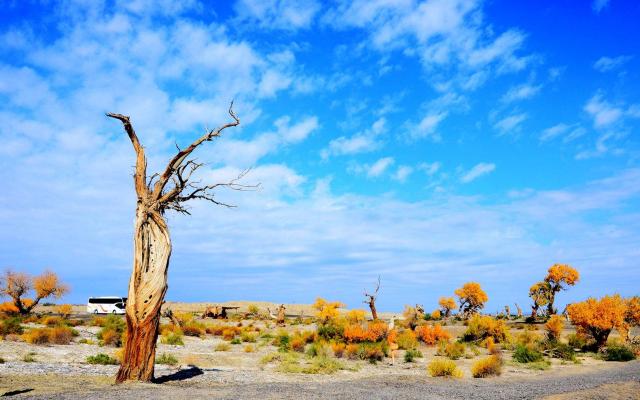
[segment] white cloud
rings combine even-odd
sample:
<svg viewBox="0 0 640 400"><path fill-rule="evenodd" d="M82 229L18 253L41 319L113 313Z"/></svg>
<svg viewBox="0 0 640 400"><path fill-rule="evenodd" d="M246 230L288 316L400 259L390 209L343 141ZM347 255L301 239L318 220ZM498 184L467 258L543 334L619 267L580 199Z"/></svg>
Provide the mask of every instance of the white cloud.
<svg viewBox="0 0 640 400"><path fill-rule="evenodd" d="M593 68L601 72L607 72L615 70L621 67L633 58L633 56L626 56L622 56L614 57L613 58L604 56L599 59L594 63Z"/></svg>
<svg viewBox="0 0 640 400"><path fill-rule="evenodd" d="M593 0L592 4L592 8L595 13L598 14L599 14L601 10L608 6L610 0Z"/></svg>
<svg viewBox="0 0 640 400"><path fill-rule="evenodd" d="M602 93L598 93L591 98L584 107L584 109L593 119L594 128L603 128L616 123L623 117L624 113L622 109L611 104L603 99Z"/></svg>
<svg viewBox="0 0 640 400"><path fill-rule="evenodd" d="M414 140L428 138L436 142L441 140L441 136L437 131L438 126L446 117L448 113L446 112L440 112L438 113L431 113L426 115L416 124L409 124L408 133L409 138Z"/></svg>
<svg viewBox="0 0 640 400"><path fill-rule="evenodd" d="M382 116L372 124L371 128L356 134L350 137L342 136L330 141L329 146L321 151L321 158L326 159L333 155L337 156L354 154L373 151L381 147L382 143L380 137L386 130L386 119Z"/></svg>
<svg viewBox="0 0 640 400"><path fill-rule="evenodd" d="M496 167L494 163L479 163L473 167L463 175L459 180L463 183L469 183L475 180L480 177L488 174L494 171Z"/></svg>
<svg viewBox="0 0 640 400"><path fill-rule="evenodd" d="M540 90L542 86L535 86L528 84L524 84L510 88L508 92L504 94L501 100L506 103L510 103L515 101L528 99L536 95Z"/></svg>
<svg viewBox="0 0 640 400"><path fill-rule="evenodd" d="M289 126L290 118L291 117L285 116L278 119L274 123L278 130L278 134L281 135L286 143L297 143L304 140L314 131L319 128L318 118L315 116L307 117L296 124Z"/></svg>
<svg viewBox="0 0 640 400"><path fill-rule="evenodd" d="M394 179L402 183L406 181L408 177L412 174L413 170L413 168L409 166L405 165L400 165L393 176Z"/></svg>
<svg viewBox="0 0 640 400"><path fill-rule="evenodd" d="M544 129L540 136L540 141L547 141L553 139L562 134L568 131L570 127L563 123L561 123L548 128Z"/></svg>
<svg viewBox="0 0 640 400"><path fill-rule="evenodd" d="M368 177L378 177L384 173L394 162L394 159L391 157L385 157L376 161L375 163L368 167L366 172Z"/></svg>
<svg viewBox="0 0 640 400"><path fill-rule="evenodd" d="M442 165L440 162L434 162L432 163L421 163L418 165L418 169L425 172L428 176L432 176L438 172L441 169Z"/></svg>
<svg viewBox="0 0 640 400"><path fill-rule="evenodd" d="M442 68L453 83L466 90L473 90L485 82L490 72L500 73L520 70L527 66L531 57L518 55L524 41L524 34L516 30L510 29L498 35L484 23L481 8L482 2L477 0L426 0L422 1L402 0L358 0L352 1L342 0L325 14L323 21L338 29L355 27L368 31L370 46L384 53L400 49L407 55L417 56L431 75L437 76L435 84L439 84L440 76L431 72L435 69Z"/></svg>
<svg viewBox="0 0 640 400"><path fill-rule="evenodd" d="M275 29L292 31L309 28L312 24L314 18L320 9L320 4L314 0L239 0L234 4L234 9L237 15L239 25L245 29L250 29L255 26L265 29Z"/></svg>
<svg viewBox="0 0 640 400"><path fill-rule="evenodd" d="M520 124L528 118L527 114L523 113L515 114L504 118L498 121L494 124L494 128L498 130L500 135L508 134L518 130Z"/></svg>

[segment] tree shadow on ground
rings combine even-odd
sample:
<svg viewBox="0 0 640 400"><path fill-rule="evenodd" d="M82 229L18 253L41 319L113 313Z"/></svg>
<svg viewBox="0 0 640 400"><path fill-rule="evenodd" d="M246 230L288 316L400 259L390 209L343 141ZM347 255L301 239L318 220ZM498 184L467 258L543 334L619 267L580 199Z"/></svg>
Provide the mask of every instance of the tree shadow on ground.
<svg viewBox="0 0 640 400"><path fill-rule="evenodd" d="M29 388L27 389L15 390L6 392L0 396L1 397L8 397L26 393L33 391L35 389Z"/></svg>
<svg viewBox="0 0 640 400"><path fill-rule="evenodd" d="M154 383L160 384L173 381L180 381L190 379L197 376L204 374L203 370L193 365L189 365L187 368L179 370L171 374L162 376L154 379Z"/></svg>

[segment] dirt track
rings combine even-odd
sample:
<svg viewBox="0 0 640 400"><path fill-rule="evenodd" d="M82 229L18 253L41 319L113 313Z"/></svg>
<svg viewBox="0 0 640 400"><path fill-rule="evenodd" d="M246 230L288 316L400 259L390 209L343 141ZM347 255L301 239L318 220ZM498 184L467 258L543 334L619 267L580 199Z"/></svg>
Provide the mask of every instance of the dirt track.
<svg viewBox="0 0 640 400"><path fill-rule="evenodd" d="M552 396L558 399L640 399L640 361L625 363L609 363L605 366L582 373L543 375L519 378L505 378L449 380L440 378L405 376L334 381L328 380L306 380L303 376L296 382L253 383L239 383L221 384L216 381L217 370L201 370L194 367L175 372L165 371L158 374L163 384L138 384L112 385L112 378L100 376L22 375L6 375L0 378L0 391L18 398L59 399L75 399L79 398L100 399L114 398L123 399L155 398L188 399L208 398L213 399L317 399L326 398L359 399L534 399L570 392L569 396Z"/></svg>

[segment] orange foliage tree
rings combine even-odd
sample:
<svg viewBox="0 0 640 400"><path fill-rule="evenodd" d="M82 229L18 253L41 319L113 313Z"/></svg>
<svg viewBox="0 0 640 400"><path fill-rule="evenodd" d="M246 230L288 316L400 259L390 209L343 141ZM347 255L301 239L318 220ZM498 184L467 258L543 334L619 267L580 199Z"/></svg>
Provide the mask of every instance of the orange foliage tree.
<svg viewBox="0 0 640 400"><path fill-rule="evenodd" d="M444 318L449 318L451 314L451 311L456 308L456 303L453 297L440 297L439 301L438 303L444 315Z"/></svg>
<svg viewBox="0 0 640 400"><path fill-rule="evenodd" d="M549 284L550 291L549 296L549 302L547 303L548 315L556 314L558 312L554 308L555 295L562 290L566 290L566 286L573 286L579 279L579 272L568 264L554 264L548 269L548 273L544 280Z"/></svg>
<svg viewBox="0 0 640 400"><path fill-rule="evenodd" d="M47 270L40 275L36 276L32 276L26 273L18 272L7 270L0 278L0 295L7 296L11 298L14 305L20 314L29 314L42 299L53 297L54 298L59 298L69 291L68 286L62 283L54 272ZM32 290L35 295L33 299L25 298Z"/></svg>
<svg viewBox="0 0 640 400"><path fill-rule="evenodd" d="M635 296L630 298L625 301L626 305L626 309L624 319L624 326L620 329L624 336L627 341L631 340L631 328L633 327L640 326L640 296Z"/></svg>
<svg viewBox="0 0 640 400"><path fill-rule="evenodd" d="M605 296L600 299L590 298L582 302L571 304L566 308L571 321L576 327L579 333L585 334L590 336L594 339L599 350L605 346L610 332L615 328L622 330L625 326L625 317L627 310L627 304L619 295Z"/></svg>
<svg viewBox="0 0 640 400"><path fill-rule="evenodd" d="M459 310L466 317L477 312L484 307L484 304L488 301L488 297L478 282L468 282L454 292L456 296L458 296L460 305Z"/></svg>

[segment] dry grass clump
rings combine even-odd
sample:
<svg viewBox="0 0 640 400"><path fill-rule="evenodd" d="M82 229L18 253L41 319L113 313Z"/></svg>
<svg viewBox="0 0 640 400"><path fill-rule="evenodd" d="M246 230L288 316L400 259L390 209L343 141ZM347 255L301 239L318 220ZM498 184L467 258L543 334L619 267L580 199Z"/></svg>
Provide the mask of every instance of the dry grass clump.
<svg viewBox="0 0 640 400"><path fill-rule="evenodd" d="M350 359L354 359L367 360L371 363L375 363L384 359L388 354L388 343L385 341L375 343L365 342L356 344L354 343L348 344L345 349L346 356Z"/></svg>
<svg viewBox="0 0 640 400"><path fill-rule="evenodd" d="M64 326L59 326L51 328L35 328L30 330L22 335L23 340L31 344L57 344L66 345L70 343L75 333L71 328Z"/></svg>
<svg viewBox="0 0 640 400"><path fill-rule="evenodd" d="M100 353L94 356L89 356L86 358L86 362L90 364L111 365L115 365L119 364L119 361L115 358L103 353Z"/></svg>
<svg viewBox="0 0 640 400"><path fill-rule="evenodd" d="M46 316L42 318L41 317L40 323L43 325L50 326L54 326L63 324L63 318L56 316Z"/></svg>
<svg viewBox="0 0 640 400"><path fill-rule="evenodd" d="M219 352L223 352L228 351L231 349L231 345L230 344L225 342L221 342L214 347L214 351Z"/></svg>
<svg viewBox="0 0 640 400"><path fill-rule="evenodd" d="M244 350L245 353L251 353L255 351L255 347L252 345L246 345L243 350Z"/></svg>
<svg viewBox="0 0 640 400"><path fill-rule="evenodd" d="M433 326L427 325L423 325L416 327L415 332L418 338L423 342L428 345L435 345L441 341L447 341L451 339L451 335L448 331L444 330L440 324L437 324Z"/></svg>
<svg viewBox="0 0 640 400"><path fill-rule="evenodd" d="M0 322L0 337L4 338L8 335L18 335L23 333L23 329L21 325L21 320L17 317L8 317Z"/></svg>
<svg viewBox="0 0 640 400"><path fill-rule="evenodd" d="M180 331L176 331L174 332L166 332L168 333L162 335L161 339L161 343L169 345L179 345L183 346L184 345L183 336L181 332Z"/></svg>
<svg viewBox="0 0 640 400"><path fill-rule="evenodd" d="M58 305L56 308L56 312L60 314L62 318L66 319L72 314L73 308L72 310L72 305L68 304L61 304L63 305Z"/></svg>
<svg viewBox="0 0 640 400"><path fill-rule="evenodd" d="M463 374L461 370L456 366L455 362L451 360L443 359L436 358L429 363L427 369L431 377L451 377L460 378Z"/></svg>
<svg viewBox="0 0 640 400"><path fill-rule="evenodd" d="M241 331L242 330L238 327L226 327L222 332L222 337L226 340L233 340Z"/></svg>
<svg viewBox="0 0 640 400"><path fill-rule="evenodd" d="M222 336L223 332L227 327L225 325L219 324L209 324L211 325L206 325L205 330L207 334L210 334L216 336Z"/></svg>
<svg viewBox="0 0 640 400"><path fill-rule="evenodd" d="M346 347L345 343L339 342L332 342L330 346L333 353L334 357L338 358L342 358Z"/></svg>
<svg viewBox="0 0 640 400"><path fill-rule="evenodd" d="M178 363L178 359L174 356L170 354L164 353L157 357L156 356L155 363L157 364L172 365L177 365Z"/></svg>
<svg viewBox="0 0 640 400"><path fill-rule="evenodd" d="M502 371L502 358L498 355L491 355L481 359L473 363L471 370L472 376L475 378L483 378L491 376L499 376Z"/></svg>
<svg viewBox="0 0 640 400"><path fill-rule="evenodd" d="M102 329L98 332L97 337L100 341L101 345L120 347L124 341L124 334L126 326L123 318L113 315L108 315L102 322Z"/></svg>

